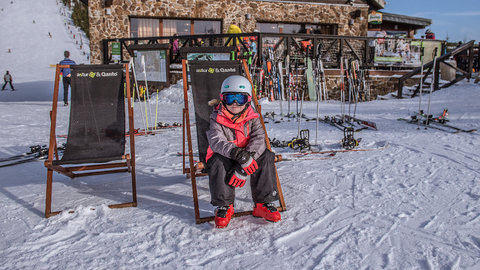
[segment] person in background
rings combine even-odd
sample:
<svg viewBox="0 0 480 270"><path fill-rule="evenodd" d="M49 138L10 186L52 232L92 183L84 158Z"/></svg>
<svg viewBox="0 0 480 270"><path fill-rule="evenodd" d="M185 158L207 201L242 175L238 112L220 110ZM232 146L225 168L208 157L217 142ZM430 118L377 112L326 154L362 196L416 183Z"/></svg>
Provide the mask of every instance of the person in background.
<svg viewBox="0 0 480 270"><path fill-rule="evenodd" d="M172 44L172 50L174 55L176 55L178 53L179 47L179 39L176 37L179 35L175 34L173 36L175 37Z"/></svg>
<svg viewBox="0 0 480 270"><path fill-rule="evenodd" d="M63 75L64 98L64 106L68 106L68 93L69 87L71 84L71 69L69 68L62 68L61 71ZM76 64L73 60L69 59L70 55L70 51L65 51L64 54L64 60L60 61L59 65L76 65Z"/></svg>
<svg viewBox="0 0 480 270"><path fill-rule="evenodd" d="M198 37L200 38L197 38L196 43L197 46L202 47L206 44L205 43L202 38Z"/></svg>
<svg viewBox="0 0 480 270"><path fill-rule="evenodd" d="M250 46L253 57L257 52L257 50L256 37L250 37Z"/></svg>
<svg viewBox="0 0 480 270"><path fill-rule="evenodd" d="M235 190L244 186L249 175L252 198L254 203L253 216L261 218L271 222L277 222L281 220L281 215L273 203L278 199L274 161L275 155L266 148L265 133L260 121L259 116L253 109L251 105L252 86L247 78L239 75L231 75L222 82L220 100L210 100L209 105L216 106L210 117L210 128L207 132L209 146L206 157L211 199L211 204L217 207L215 213L215 224L218 229L227 227L234 212Z"/></svg>
<svg viewBox="0 0 480 270"><path fill-rule="evenodd" d="M435 40L435 34L429 29L427 29L425 33L426 37L426 39L430 39Z"/></svg>
<svg viewBox="0 0 480 270"><path fill-rule="evenodd" d="M13 92L15 90L12 84L13 79L12 78L11 73L10 75L9 71L6 71L6 74L4 76L4 82L5 82L2 88L2 91L6 89L5 88L7 84L8 83L12 89Z"/></svg>

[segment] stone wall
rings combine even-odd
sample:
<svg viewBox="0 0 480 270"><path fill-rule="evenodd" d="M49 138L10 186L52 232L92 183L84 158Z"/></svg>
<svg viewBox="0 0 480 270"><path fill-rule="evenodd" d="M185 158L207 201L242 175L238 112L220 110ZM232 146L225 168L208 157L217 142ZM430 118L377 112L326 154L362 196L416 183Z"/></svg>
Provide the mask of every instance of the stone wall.
<svg viewBox="0 0 480 270"><path fill-rule="evenodd" d="M307 3L279 2L247 0L178 0L174 1L168 0L113 0L113 4L109 7L110 13L109 15L103 5L104 0L88 0L89 9L91 62L97 64L102 62L102 39L108 39L129 37L129 16L135 16L177 18L193 18L216 19L222 20L223 32L227 31L229 25L233 23L240 26L243 32L253 32L257 22L309 23L320 24L338 24L338 35L351 36L367 36L367 21L368 5L352 5ZM349 24L352 14L359 9L362 16L354 19L353 25ZM247 14L251 15L250 19L246 20Z"/></svg>

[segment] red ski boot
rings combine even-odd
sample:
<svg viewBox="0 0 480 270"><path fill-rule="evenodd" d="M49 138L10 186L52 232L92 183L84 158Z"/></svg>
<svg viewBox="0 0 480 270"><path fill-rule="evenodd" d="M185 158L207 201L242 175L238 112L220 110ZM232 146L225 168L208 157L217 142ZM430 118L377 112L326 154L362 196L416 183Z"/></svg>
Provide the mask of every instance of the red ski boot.
<svg viewBox="0 0 480 270"><path fill-rule="evenodd" d="M256 203L256 205L254 209L253 210L253 216L256 217L261 217L268 221L275 222L277 222L281 220L281 216L279 212L273 203Z"/></svg>
<svg viewBox="0 0 480 270"><path fill-rule="evenodd" d="M230 205L217 207L217 208L215 212L215 222L216 228L223 228L227 227L234 213L234 211L233 204Z"/></svg>

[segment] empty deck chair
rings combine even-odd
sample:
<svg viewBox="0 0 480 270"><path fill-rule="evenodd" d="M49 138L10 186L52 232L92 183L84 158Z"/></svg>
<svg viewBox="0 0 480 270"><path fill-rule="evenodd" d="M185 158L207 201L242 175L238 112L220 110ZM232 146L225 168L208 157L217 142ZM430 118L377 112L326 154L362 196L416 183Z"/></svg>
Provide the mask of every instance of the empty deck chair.
<svg viewBox="0 0 480 270"><path fill-rule="evenodd" d="M133 113L130 96L129 65L81 65L67 66L57 65L51 115L51 125L48 157L44 164L47 169L47 181L45 215L47 218L61 212L51 212L52 194L52 180L54 171L58 172L71 178L94 175L127 172L131 174L132 186L132 202L110 205L111 208L131 207L137 205L135 171L135 155ZM67 142L63 154L59 160L56 138L56 126L60 68L71 68L71 106ZM128 139L130 143L130 153L125 153L126 136L125 111L125 93L128 101L127 111L128 115Z"/></svg>

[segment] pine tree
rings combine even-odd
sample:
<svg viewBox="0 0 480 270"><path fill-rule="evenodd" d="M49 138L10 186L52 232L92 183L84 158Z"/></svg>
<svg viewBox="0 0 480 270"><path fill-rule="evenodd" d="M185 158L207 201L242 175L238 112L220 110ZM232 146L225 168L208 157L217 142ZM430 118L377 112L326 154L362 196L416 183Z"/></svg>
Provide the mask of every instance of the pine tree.
<svg viewBox="0 0 480 270"><path fill-rule="evenodd" d="M74 0L74 5L72 13L72 19L74 24L82 29L86 34L89 39L89 29L88 10L88 6L77 0ZM70 1L68 0L62 0L65 1Z"/></svg>

